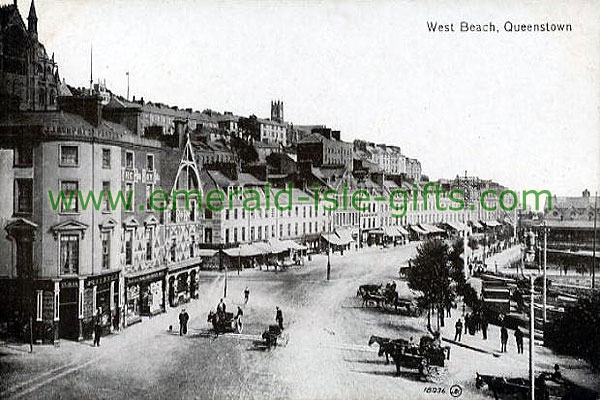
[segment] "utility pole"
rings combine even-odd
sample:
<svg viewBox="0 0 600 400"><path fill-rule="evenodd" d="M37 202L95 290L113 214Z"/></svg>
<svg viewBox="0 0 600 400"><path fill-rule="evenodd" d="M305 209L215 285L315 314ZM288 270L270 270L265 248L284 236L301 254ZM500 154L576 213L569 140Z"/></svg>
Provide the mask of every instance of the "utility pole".
<svg viewBox="0 0 600 400"><path fill-rule="evenodd" d="M544 325L547 321L547 239L548 229L546 225L546 221L544 220L543 228L544 230L544 239L543 262L543 319Z"/></svg>
<svg viewBox="0 0 600 400"><path fill-rule="evenodd" d="M530 320L529 355L529 368L530 390L530 399L535 400L535 392L534 351L534 333L535 329L534 300L534 279L533 274L530 274Z"/></svg>
<svg viewBox="0 0 600 400"><path fill-rule="evenodd" d="M596 241L597 219L597 204L598 194L596 190L595 194L594 207L594 222L593 243L592 268L592 288L595 288L595 275L596 253Z"/></svg>

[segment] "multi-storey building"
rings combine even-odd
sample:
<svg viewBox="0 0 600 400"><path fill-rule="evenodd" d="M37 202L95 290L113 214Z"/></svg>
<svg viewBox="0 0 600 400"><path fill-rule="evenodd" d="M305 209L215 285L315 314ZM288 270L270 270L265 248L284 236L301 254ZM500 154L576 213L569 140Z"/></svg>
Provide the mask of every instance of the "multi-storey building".
<svg viewBox="0 0 600 400"><path fill-rule="evenodd" d="M323 129L313 129L313 133L299 141L297 145L298 162L310 162L316 166L342 166L351 171L353 164L353 147L351 143L343 142L340 138L340 132L325 128Z"/></svg>
<svg viewBox="0 0 600 400"><path fill-rule="evenodd" d="M26 25L20 14L16 3L0 6L0 112L10 109L31 110L56 110L61 87L57 64L54 60L54 56L49 57L43 44L39 42L37 28L38 20L35 6L32 0Z"/></svg>
<svg viewBox="0 0 600 400"><path fill-rule="evenodd" d="M123 126L103 119L100 97L60 98L60 112L7 114L0 121L0 134L3 138L0 153L1 178L7 190L0 200L3 204L0 222L6 234L0 240L0 253L5 261L0 267L3 309L2 319L18 330L32 317L34 321L34 335L37 340L55 340L60 337L80 339L90 335L94 319L99 319L106 330L113 330L139 320L140 316L163 311L168 297L171 306L194 296L194 284L201 259L193 250L203 240L200 219L194 209L160 210L149 206L150 195L155 189L163 188L168 202L177 188L199 188L199 178L189 140L182 140L182 148L165 150L162 141L138 136Z"/></svg>

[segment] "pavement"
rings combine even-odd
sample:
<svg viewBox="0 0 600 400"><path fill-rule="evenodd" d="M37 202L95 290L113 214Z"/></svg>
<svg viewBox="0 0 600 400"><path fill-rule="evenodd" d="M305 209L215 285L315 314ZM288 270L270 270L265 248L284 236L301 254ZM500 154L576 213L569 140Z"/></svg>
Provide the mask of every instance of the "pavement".
<svg viewBox="0 0 600 400"><path fill-rule="evenodd" d="M400 376L395 376L395 368L377 355L378 346L367 346L369 335L392 337L417 338L426 332L426 317L413 317L364 306L356 294L357 286L367 283L383 283L395 279L402 297L414 296L403 281L398 280L398 267L415 253L416 243L388 249L369 248L332 255L331 281L326 281L326 256L317 255L303 267L295 267L283 272L251 270L228 274L227 310L244 309L244 331L242 335L227 334L214 337L205 318L223 295L224 277L223 273L207 273L202 276L199 290L200 298L184 305L191 317L189 335L182 337L168 330L170 324L177 330L179 307L143 321L120 332L103 338L100 348L93 348L90 341L80 342L61 341L60 347L35 346L33 354L19 345L0 346L0 398L123 399L167 398L190 399L431 399L431 389L442 389L448 394L452 385L460 385L463 398L485 399L491 394L474 388L475 372L526 376L527 354L515 355L514 340L509 343L509 353L496 357L467 348L452 345L451 358L446 367L427 379L421 378L415 370L402 369ZM598 380L581 361L557 356L544 347L535 351L542 369L559 362L566 376L580 380ZM287 345L267 351L257 338L268 325L274 323L276 305L283 309L285 333L289 338ZM498 332L491 326L488 341L483 341L479 336L463 336L463 343L494 353L499 350ZM459 314L453 310L453 317L446 321L444 336L453 336L454 320ZM250 287L250 301L243 305L243 289Z"/></svg>

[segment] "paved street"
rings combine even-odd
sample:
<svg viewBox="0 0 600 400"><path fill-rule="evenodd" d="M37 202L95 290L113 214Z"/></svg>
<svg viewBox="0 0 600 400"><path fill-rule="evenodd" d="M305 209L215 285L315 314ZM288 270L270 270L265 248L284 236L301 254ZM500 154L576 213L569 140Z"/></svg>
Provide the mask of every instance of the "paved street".
<svg viewBox="0 0 600 400"><path fill-rule="evenodd" d="M76 343L62 340L60 348L45 346L36 347L33 354L28 354L21 347L7 346L0 348L3 379L1 397L18 398L164 398L203 399L231 398L248 399L407 398L430 398L434 395L423 392L428 387L448 388L453 384L460 384L467 398L487 398L488 393L474 389L475 372L489 373L526 374L528 356L510 353L500 358L453 345L447 372L435 376L428 382L420 379L416 371L404 370L400 377L394 377L395 368L377 356L377 346L367 347L370 334L394 337L418 337L425 332L426 319L390 314L371 308L364 308L356 295L358 285L369 282L378 283L397 278L399 264L415 253L415 244L405 247L383 250L372 248L359 253L353 251L333 256L331 281L325 281L326 257L319 254L304 266L286 272L264 271L244 271L239 277L235 271L229 273L227 305L231 312L243 303L243 290L247 285L251 291L249 304L244 307L245 326L243 334L214 337L208 330L207 312L215 307L222 295L224 280L223 274L208 274L202 280L200 299L185 306L191 316L189 336L180 337L177 331L178 308L144 321L120 333L103 338L101 348L92 348L90 342ZM265 351L257 342L258 335L274 321L276 305L283 309L285 330L290 339L287 346ZM492 326L488 342L467 335L462 342L492 352L497 350L497 328ZM543 348L539 356L542 367L549 368L556 358ZM562 364L581 372L590 379L582 363L561 359ZM398 281L401 296L410 294L404 282ZM454 313L453 320L449 321L444 336L452 336Z"/></svg>

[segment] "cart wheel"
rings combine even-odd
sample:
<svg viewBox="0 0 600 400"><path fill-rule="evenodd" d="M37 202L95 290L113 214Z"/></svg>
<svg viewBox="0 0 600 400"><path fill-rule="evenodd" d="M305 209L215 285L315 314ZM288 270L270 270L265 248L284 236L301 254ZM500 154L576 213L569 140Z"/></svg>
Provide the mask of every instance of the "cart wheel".
<svg viewBox="0 0 600 400"><path fill-rule="evenodd" d="M427 376L429 373L429 364L427 359L425 358L423 358L420 363L419 369L419 373L423 376Z"/></svg>

